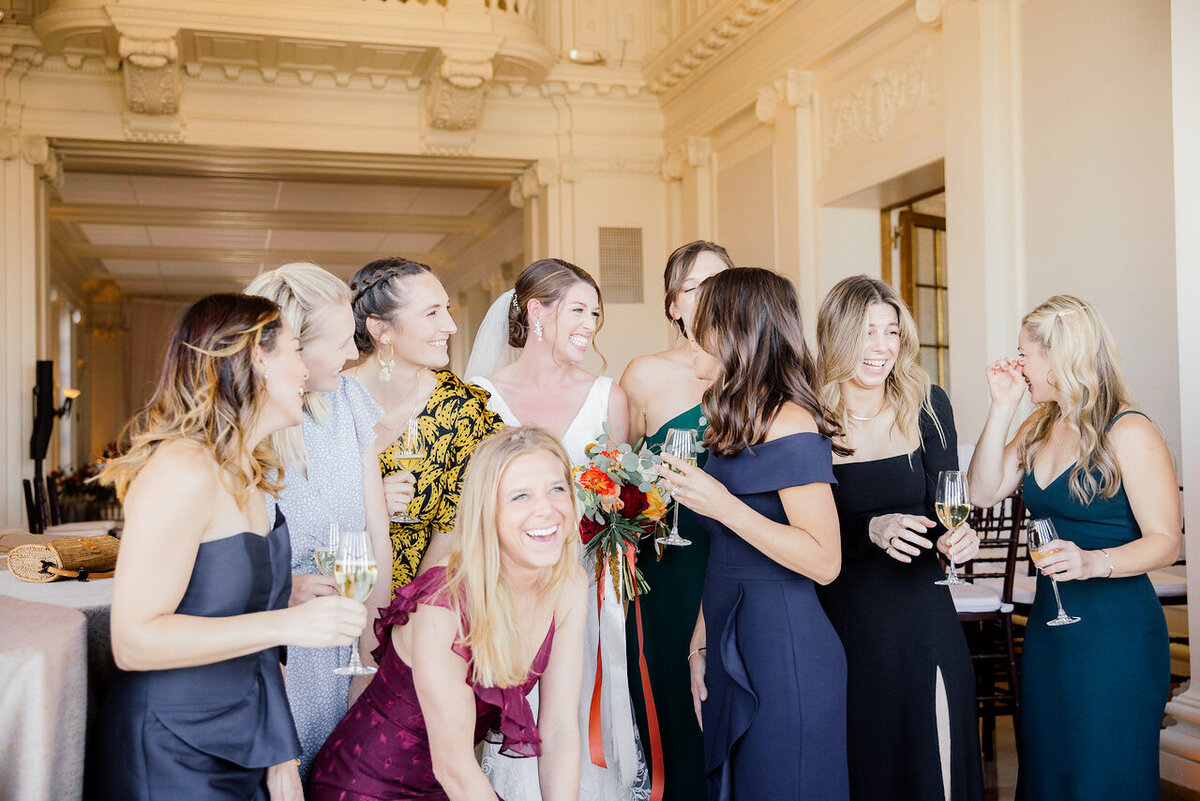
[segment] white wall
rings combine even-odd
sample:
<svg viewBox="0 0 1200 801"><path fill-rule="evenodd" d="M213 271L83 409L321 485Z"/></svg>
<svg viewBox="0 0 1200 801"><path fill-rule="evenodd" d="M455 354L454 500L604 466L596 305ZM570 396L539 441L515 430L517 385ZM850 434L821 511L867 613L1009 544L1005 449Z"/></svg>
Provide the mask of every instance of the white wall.
<svg viewBox="0 0 1200 801"><path fill-rule="evenodd" d="M1145 411L1160 424L1177 457L1180 441L1173 183L1170 8L1169 0L1040 0L1021 5L1023 128L1027 286L1024 312L1054 293L1074 293L1094 303L1109 323L1122 353L1127 378Z"/></svg>

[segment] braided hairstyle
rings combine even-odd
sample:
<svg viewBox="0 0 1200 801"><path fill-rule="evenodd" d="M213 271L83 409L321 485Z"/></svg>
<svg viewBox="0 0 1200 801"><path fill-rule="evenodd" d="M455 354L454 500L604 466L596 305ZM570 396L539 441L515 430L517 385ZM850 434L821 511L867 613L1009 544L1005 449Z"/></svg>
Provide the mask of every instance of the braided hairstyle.
<svg viewBox="0 0 1200 801"><path fill-rule="evenodd" d="M355 273L349 283L352 294L352 307L356 323L355 342L361 354L368 355L376 351L376 345L367 329L367 321L371 318L381 319L390 324L395 324L401 309L408 303L408 294L404 288L405 282L399 279L433 271L427 265L400 257L387 257L370 262Z"/></svg>

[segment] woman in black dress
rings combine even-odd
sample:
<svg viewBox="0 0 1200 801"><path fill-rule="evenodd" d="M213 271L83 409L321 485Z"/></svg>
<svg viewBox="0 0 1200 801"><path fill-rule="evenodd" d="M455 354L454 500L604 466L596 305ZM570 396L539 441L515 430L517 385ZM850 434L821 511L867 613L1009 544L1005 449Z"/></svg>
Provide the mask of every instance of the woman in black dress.
<svg viewBox="0 0 1200 801"><path fill-rule="evenodd" d="M841 432L822 410L813 387L815 367L805 343L797 293L787 280L763 268L723 270L702 283L691 332L695 375L713 382L702 398L709 425L704 441L710 455L703 470L666 454L662 459L679 473L660 468L678 501L697 514L711 541L701 609L688 659L694 696L702 722L709 801L754 801L802 799L844 801L848 796L845 732L845 659L841 645L816 596L815 585L835 579L841 562L838 523L832 493L831 437Z"/></svg>
<svg viewBox="0 0 1200 801"><path fill-rule="evenodd" d="M983 794L972 663L949 590L934 583L943 575L934 547L959 564L978 551L978 536L966 525L949 534L934 521L934 498L939 470L958 470L956 434L949 399L920 366L916 326L906 306L890 285L862 274L839 281L825 298L817 320L822 401L843 425L844 434L834 441L853 449L852 456L834 456L835 496L841 527L843 566L839 578L819 590L820 601L844 644L847 662L847 731L851 796L855 801L977 801Z"/></svg>

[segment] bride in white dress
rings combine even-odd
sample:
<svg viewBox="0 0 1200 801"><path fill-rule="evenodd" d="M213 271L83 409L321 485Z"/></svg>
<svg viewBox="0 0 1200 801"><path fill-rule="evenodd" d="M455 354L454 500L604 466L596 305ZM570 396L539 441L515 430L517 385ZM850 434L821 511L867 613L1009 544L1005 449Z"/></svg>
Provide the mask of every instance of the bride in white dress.
<svg viewBox="0 0 1200 801"><path fill-rule="evenodd" d="M506 425L536 424L559 438L575 466L586 463L585 446L602 441L606 422L614 445L624 441L628 425L628 407L624 392L608 377L593 375L579 366L602 322L602 307L598 287L588 272L557 259L542 259L527 266L514 286L494 303L479 330L465 374L469 381L492 393L488 407L502 416ZM582 744L580 801L639 801L649 798L649 779L635 727L627 682L624 610L609 591L598 611L594 568L588 564L591 584L579 717ZM536 759L502 757L497 746L485 742L482 766L498 795L509 801L541 801ZM603 666L600 711L601 737L606 768L593 764L588 741L598 642ZM536 714L537 686L528 697ZM612 587L606 571L605 584Z"/></svg>

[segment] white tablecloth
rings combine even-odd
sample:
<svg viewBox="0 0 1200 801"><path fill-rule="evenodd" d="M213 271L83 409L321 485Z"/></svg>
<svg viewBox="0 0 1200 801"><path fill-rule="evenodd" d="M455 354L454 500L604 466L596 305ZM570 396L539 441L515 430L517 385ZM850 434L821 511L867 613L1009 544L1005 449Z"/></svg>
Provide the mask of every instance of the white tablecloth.
<svg viewBox="0 0 1200 801"><path fill-rule="evenodd" d="M60 605L30 602L0 595L0 798L15 801L73 801L81 797L86 733L87 693L87 622L83 612ZM14 582L6 571L0 575Z"/></svg>

